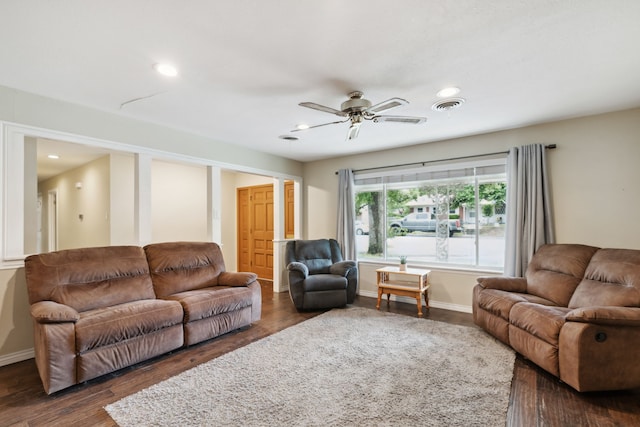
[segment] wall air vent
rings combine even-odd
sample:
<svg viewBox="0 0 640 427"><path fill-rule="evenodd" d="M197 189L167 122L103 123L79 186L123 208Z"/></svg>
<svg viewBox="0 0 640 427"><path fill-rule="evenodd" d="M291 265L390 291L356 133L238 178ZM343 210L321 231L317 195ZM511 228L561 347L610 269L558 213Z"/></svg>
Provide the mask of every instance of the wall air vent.
<svg viewBox="0 0 640 427"><path fill-rule="evenodd" d="M449 98L437 102L432 105L432 109L436 111L447 111L458 107L466 101L462 98Z"/></svg>

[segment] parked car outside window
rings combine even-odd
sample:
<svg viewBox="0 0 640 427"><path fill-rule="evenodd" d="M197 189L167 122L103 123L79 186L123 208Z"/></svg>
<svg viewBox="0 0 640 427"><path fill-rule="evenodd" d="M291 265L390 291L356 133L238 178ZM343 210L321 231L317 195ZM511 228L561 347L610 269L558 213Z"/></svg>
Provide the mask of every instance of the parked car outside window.
<svg viewBox="0 0 640 427"><path fill-rule="evenodd" d="M369 225L364 223L361 221L356 221L355 223L356 235L368 235L369 233Z"/></svg>

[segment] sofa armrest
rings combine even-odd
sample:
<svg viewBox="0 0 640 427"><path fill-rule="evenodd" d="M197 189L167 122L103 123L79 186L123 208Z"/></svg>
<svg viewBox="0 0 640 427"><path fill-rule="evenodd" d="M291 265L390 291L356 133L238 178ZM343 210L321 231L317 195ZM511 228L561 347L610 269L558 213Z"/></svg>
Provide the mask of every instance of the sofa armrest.
<svg viewBox="0 0 640 427"><path fill-rule="evenodd" d="M287 265L287 270L291 272L292 271L297 271L301 273L302 273L303 278L305 278L309 275L309 271L307 266L305 264L298 262L292 262Z"/></svg>
<svg viewBox="0 0 640 427"><path fill-rule="evenodd" d="M330 273L336 275L345 276L345 278L351 269L356 267L356 261L345 260L347 261L341 261L335 263L330 266Z"/></svg>
<svg viewBox="0 0 640 427"><path fill-rule="evenodd" d="M526 278L499 276L492 276L490 277L478 277L477 282L480 286L486 289L493 289L514 292L519 292L523 293L527 291L527 283Z"/></svg>
<svg viewBox="0 0 640 427"><path fill-rule="evenodd" d="M640 308L636 307L597 306L592 307L587 307L577 308L567 313L565 320L569 321L606 325L631 326L640 326Z"/></svg>
<svg viewBox="0 0 640 427"><path fill-rule="evenodd" d="M31 305L31 314L37 323L56 323L71 322L75 323L80 318L79 314L76 310L69 306L50 301L40 301Z"/></svg>
<svg viewBox="0 0 640 427"><path fill-rule="evenodd" d="M222 286L227 286L238 287L247 286L258 279L257 274L249 272L222 272L219 276L218 280L218 284Z"/></svg>

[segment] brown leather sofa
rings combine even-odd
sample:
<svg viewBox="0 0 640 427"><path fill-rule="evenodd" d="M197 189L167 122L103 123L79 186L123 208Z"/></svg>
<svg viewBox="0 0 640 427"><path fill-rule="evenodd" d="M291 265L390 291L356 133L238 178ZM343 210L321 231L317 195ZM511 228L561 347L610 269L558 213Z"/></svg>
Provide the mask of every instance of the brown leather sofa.
<svg viewBox="0 0 640 427"><path fill-rule="evenodd" d="M144 247L122 246L74 249L28 256L25 261L25 273L35 332L35 359L45 391L49 394L181 347L194 344L251 324L261 318L261 288L254 273L226 272L221 250L217 244L208 242L174 242L148 245Z"/></svg>
<svg viewBox="0 0 640 427"><path fill-rule="evenodd" d="M640 250L616 249L601 249L589 246L572 244L554 244L540 247L529 264L524 278L498 277L479 278L473 294L473 314L475 323L524 356L578 391L596 391L640 388L640 364L637 359L640 349Z"/></svg>

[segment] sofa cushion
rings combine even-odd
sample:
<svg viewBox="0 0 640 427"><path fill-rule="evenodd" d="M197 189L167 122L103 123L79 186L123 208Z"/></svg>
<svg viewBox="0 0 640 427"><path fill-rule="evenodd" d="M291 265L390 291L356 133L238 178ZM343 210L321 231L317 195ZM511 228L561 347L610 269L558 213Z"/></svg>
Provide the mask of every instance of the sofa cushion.
<svg viewBox="0 0 640 427"><path fill-rule="evenodd" d="M252 305L253 290L247 287L229 287L217 286L208 288L200 289L174 294L164 298L169 300L178 301L182 306L184 310L184 323L187 323L215 316L224 313L239 310Z"/></svg>
<svg viewBox="0 0 640 427"><path fill-rule="evenodd" d="M80 318L76 323L76 352L81 353L121 342L160 330L174 325L181 324L183 319L183 310L179 303L173 301L155 300L144 300L127 303L107 308L102 308L81 313Z"/></svg>
<svg viewBox="0 0 640 427"><path fill-rule="evenodd" d="M526 302L526 300L522 294L492 289L485 289L477 294L477 300L476 302L477 306L490 313L506 320L509 320L509 313L514 304L521 302Z"/></svg>
<svg viewBox="0 0 640 427"><path fill-rule="evenodd" d="M551 244L542 246L537 250L527 268L526 274L527 282L527 292L554 302L558 306L567 306L573 293L583 277L590 260L598 248L584 245L570 244Z"/></svg>
<svg viewBox="0 0 640 427"><path fill-rule="evenodd" d="M25 271L30 303L47 300L69 306L79 312L101 308L138 300L155 298L146 258L142 248L134 246L115 246L111 247L84 248L60 251L29 256L25 260Z"/></svg>
<svg viewBox="0 0 640 427"><path fill-rule="evenodd" d="M304 281L303 287L305 292L330 291L337 290L346 291L348 282L347 279L343 276L331 274L317 274L319 275L308 276Z"/></svg>
<svg viewBox="0 0 640 427"><path fill-rule="evenodd" d="M509 319L511 309L515 304L523 302L531 302L544 305L555 305L550 301L533 295L506 291L494 289L484 289L477 294L476 301L477 306L490 313L506 320Z"/></svg>
<svg viewBox="0 0 640 427"><path fill-rule="evenodd" d="M162 297L191 290L205 288L218 285L219 274L225 271L223 256L219 246L212 242L170 242L164 243L151 244L144 247L154 288L158 297Z"/></svg>
<svg viewBox="0 0 640 427"><path fill-rule="evenodd" d="M557 346L559 337L560 331L565 322L566 315L572 310L566 307L548 306L527 302L516 304L512 309L510 315L510 324L552 345Z"/></svg>
<svg viewBox="0 0 640 427"><path fill-rule="evenodd" d="M574 308L594 306L607 306L640 307L640 251L624 249L600 249L592 258L587 268L583 279L576 289L569 303L569 307Z"/></svg>
<svg viewBox="0 0 640 427"><path fill-rule="evenodd" d="M316 274L328 274L330 267L333 263L331 249L329 240L325 239L320 239L316 240L301 240L295 242L295 260L304 264L307 266L311 275Z"/></svg>

